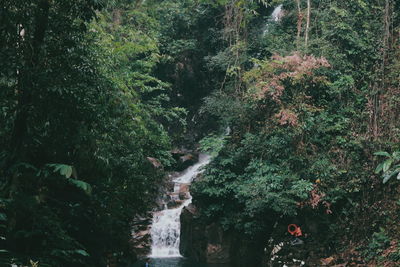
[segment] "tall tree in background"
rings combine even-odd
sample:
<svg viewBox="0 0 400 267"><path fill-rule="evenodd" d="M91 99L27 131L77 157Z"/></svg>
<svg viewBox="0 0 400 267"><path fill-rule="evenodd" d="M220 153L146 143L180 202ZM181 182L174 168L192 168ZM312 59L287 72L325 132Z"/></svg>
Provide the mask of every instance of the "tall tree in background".
<svg viewBox="0 0 400 267"><path fill-rule="evenodd" d="M309 46L308 45L309 36L311 13L311 0L307 0L307 18L306 22L305 37L305 47Z"/></svg>

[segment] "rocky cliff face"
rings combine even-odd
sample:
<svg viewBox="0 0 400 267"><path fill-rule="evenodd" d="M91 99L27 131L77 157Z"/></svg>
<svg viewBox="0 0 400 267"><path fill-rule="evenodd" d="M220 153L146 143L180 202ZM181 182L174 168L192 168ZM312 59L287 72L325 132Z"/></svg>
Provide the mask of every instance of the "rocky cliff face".
<svg viewBox="0 0 400 267"><path fill-rule="evenodd" d="M152 220L152 213L150 212L143 216L136 216L133 222L132 237L132 246L136 255L140 258L144 257L150 253L151 247L151 241L150 228Z"/></svg>
<svg viewBox="0 0 400 267"><path fill-rule="evenodd" d="M245 240L242 234L224 231L222 227L216 223L204 225L198 217L198 213L196 209L192 204L187 207L185 207L181 214L181 236L180 251L183 256L191 258L197 261L218 264L230 264L233 266L261 266L262 260L264 254L262 244L253 240Z"/></svg>
<svg viewBox="0 0 400 267"><path fill-rule="evenodd" d="M207 240L204 234L205 230L204 225L198 224L196 222L195 216L197 212L194 206L191 204L183 209L180 218L181 225L180 246L180 253L186 257L189 257L196 261L205 261L206 257L205 253L207 244Z"/></svg>

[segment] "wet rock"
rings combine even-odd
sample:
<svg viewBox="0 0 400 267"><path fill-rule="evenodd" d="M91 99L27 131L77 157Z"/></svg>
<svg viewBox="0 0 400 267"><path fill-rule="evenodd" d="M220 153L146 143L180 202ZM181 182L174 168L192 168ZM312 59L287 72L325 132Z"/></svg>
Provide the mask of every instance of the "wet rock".
<svg viewBox="0 0 400 267"><path fill-rule="evenodd" d="M230 235L224 231L218 224L205 225L201 223L196 219L197 211L195 207L191 204L184 208L181 214L181 237L180 250L181 254L197 261L211 263L222 264L230 262L230 252L232 244Z"/></svg>
<svg viewBox="0 0 400 267"><path fill-rule="evenodd" d="M178 166L178 170L184 170L190 166L194 164L198 161L198 157L194 154L187 154L180 157L179 156Z"/></svg>
<svg viewBox="0 0 400 267"><path fill-rule="evenodd" d="M189 165L191 165L195 163L194 160L196 160L195 156L192 154L186 154L184 155L179 158L182 163L188 162L188 161L193 163Z"/></svg>
<svg viewBox="0 0 400 267"><path fill-rule="evenodd" d="M175 200L172 200L167 203L168 210L169 209L171 209L176 208L183 204L184 201L179 199Z"/></svg>
<svg viewBox="0 0 400 267"><path fill-rule="evenodd" d="M189 198L188 194L183 192L180 192L179 194L179 198L180 200L184 200Z"/></svg>
<svg viewBox="0 0 400 267"><path fill-rule="evenodd" d="M167 202L172 200L171 195L167 194L163 196L163 202L166 203L167 203Z"/></svg>
<svg viewBox="0 0 400 267"><path fill-rule="evenodd" d="M179 193L187 193L189 192L190 184L180 184Z"/></svg>
<svg viewBox="0 0 400 267"><path fill-rule="evenodd" d="M212 264L230 264L233 266L261 266L261 262L263 253L262 244L256 241L248 239L241 233L237 233L224 231L222 227L216 223L206 225L199 219L199 215L195 206L191 204L184 208L181 214L181 234L180 253L185 256L199 262L206 262Z"/></svg>
<svg viewBox="0 0 400 267"><path fill-rule="evenodd" d="M164 201L166 200L164 199L168 197L157 197L155 201L155 205L156 204L153 208L153 212L154 211L162 210L163 209L165 204L167 201Z"/></svg>
<svg viewBox="0 0 400 267"><path fill-rule="evenodd" d="M178 206L174 200L171 201L167 203L167 208L170 209L174 208Z"/></svg>
<svg viewBox="0 0 400 267"><path fill-rule="evenodd" d="M136 255L140 257L144 257L150 253L151 247L151 238L150 229L152 221L152 213L151 212L136 216L132 222L132 236L131 245L133 250Z"/></svg>
<svg viewBox="0 0 400 267"><path fill-rule="evenodd" d="M201 262L206 262L206 256L207 240L204 234L205 228L203 224L198 223L194 222L195 209L189 207L194 205L190 205L183 209L180 218L181 224L180 247L180 253L185 256L191 258L196 261Z"/></svg>
<svg viewBox="0 0 400 267"><path fill-rule="evenodd" d="M159 160L155 158L151 157L147 157L147 160L152 164L154 168L163 168L163 167Z"/></svg>
<svg viewBox="0 0 400 267"><path fill-rule="evenodd" d="M141 216L139 215L137 216L133 219L132 224L135 229L140 229L140 228L144 229L145 228L147 229L148 226L151 225L152 221L152 217L151 214L146 214Z"/></svg>
<svg viewBox="0 0 400 267"><path fill-rule="evenodd" d="M332 256L327 258L321 259L321 265L324 266L329 266L334 260L334 259Z"/></svg>
<svg viewBox="0 0 400 267"><path fill-rule="evenodd" d="M173 168L177 171L182 171L188 167L194 164L198 161L198 155L192 151L182 148L180 149L175 149L171 151L173 157L176 161L176 166Z"/></svg>
<svg viewBox="0 0 400 267"><path fill-rule="evenodd" d="M191 214L193 215L191 216L196 216L198 213L197 209L195 208L197 207L192 204L189 204L189 205L185 207L185 211L186 210Z"/></svg>
<svg viewBox="0 0 400 267"><path fill-rule="evenodd" d="M224 232L222 228L217 224L212 224L208 226L207 225L205 234L208 241L206 255L207 262L210 263L222 264L230 262L230 248L232 244L231 242L232 238L230 234L226 232Z"/></svg>
<svg viewBox="0 0 400 267"><path fill-rule="evenodd" d="M165 183L165 187L164 188L165 192L171 192L175 189L174 188L175 183L171 180L173 179L171 176L171 179L170 177L171 181L169 181Z"/></svg>
<svg viewBox="0 0 400 267"><path fill-rule="evenodd" d="M190 184L180 184L179 187L179 191L178 195L180 200L185 200L190 198L190 193L189 188L190 190Z"/></svg>

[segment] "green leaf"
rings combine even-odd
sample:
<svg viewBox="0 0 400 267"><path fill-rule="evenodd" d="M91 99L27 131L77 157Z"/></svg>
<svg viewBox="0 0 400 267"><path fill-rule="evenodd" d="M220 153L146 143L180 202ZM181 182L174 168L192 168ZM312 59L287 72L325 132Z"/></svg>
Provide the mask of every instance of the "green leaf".
<svg viewBox="0 0 400 267"><path fill-rule="evenodd" d="M392 156L395 160L399 160L400 158L400 151L396 151L392 153Z"/></svg>
<svg viewBox="0 0 400 267"><path fill-rule="evenodd" d="M76 250L74 252L83 256L87 257L91 256L84 250L80 249Z"/></svg>
<svg viewBox="0 0 400 267"><path fill-rule="evenodd" d="M65 176L66 178L70 178L72 174L72 166L67 165L63 165L60 170L60 174Z"/></svg>
<svg viewBox="0 0 400 267"><path fill-rule="evenodd" d="M76 186L84 191L89 195L91 194L92 190L92 189L89 183L83 182L85 181L70 178L70 179L67 180L72 184Z"/></svg>
<svg viewBox="0 0 400 267"><path fill-rule="evenodd" d="M386 173L383 177L383 182L384 184L388 182L389 179L400 171L399 169L396 169L395 171L388 173Z"/></svg>
<svg viewBox="0 0 400 267"><path fill-rule="evenodd" d="M390 157L390 154L388 152L380 151L379 152L375 152L374 155L379 156L383 156Z"/></svg>
<svg viewBox="0 0 400 267"><path fill-rule="evenodd" d="M71 165L61 164L48 164L47 166L53 167L55 172L59 171L59 173L67 178L70 178L73 172L73 167Z"/></svg>
<svg viewBox="0 0 400 267"><path fill-rule="evenodd" d="M7 217L6 214L2 213L0 213L0 221L6 221Z"/></svg>
<svg viewBox="0 0 400 267"><path fill-rule="evenodd" d="M386 173L389 169L393 162L393 159L390 159L386 160L383 164L383 171Z"/></svg>
<svg viewBox="0 0 400 267"><path fill-rule="evenodd" d="M382 171L383 167L383 165L385 164L381 163L376 167L375 172L376 174L380 173Z"/></svg>

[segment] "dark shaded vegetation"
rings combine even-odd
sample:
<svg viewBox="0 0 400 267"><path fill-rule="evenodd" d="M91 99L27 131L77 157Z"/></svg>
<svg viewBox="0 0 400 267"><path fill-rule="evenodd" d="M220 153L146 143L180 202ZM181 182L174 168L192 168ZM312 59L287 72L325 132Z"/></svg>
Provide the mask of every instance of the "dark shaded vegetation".
<svg viewBox="0 0 400 267"><path fill-rule="evenodd" d="M193 194L204 223L217 222L227 230L242 234L248 239L265 247L271 235L278 240L291 220L302 223L323 249L322 256L344 253L348 249L357 249L366 260L376 263L383 260L398 262L400 257L396 239L400 233L398 192L399 152L399 60L400 4L393 0L377 1L322 1L318 0L248 1L241 0L197 1L147 1L43 0L37 1L5 0L0 8L0 183L0 264L39 262L39 266L105 266L111 257L126 262L135 260L129 244L132 218L136 215L150 210L161 180L174 163L170 151L173 147L197 143L215 156L201 180L194 185ZM268 16L278 4L283 4L283 13L279 21L271 21ZM156 168L149 157L157 160L164 168Z"/></svg>
<svg viewBox="0 0 400 267"><path fill-rule="evenodd" d="M243 233L256 243L261 242L268 248L271 235L275 240L285 239L286 225L292 222L300 223L316 245L309 250L323 248L318 256L326 257L352 249L369 254L366 260L377 259L391 243L392 253L398 253L396 238L399 228L392 225L398 219L398 183L393 178L387 186L382 183L398 173L398 167L389 168L397 154L377 153L387 157L384 179L373 174L379 160L374 151L398 151L398 125L399 103L397 97L399 82L398 75L398 55L399 5L394 1L333 1L282 1L284 13L279 22L269 22L267 31L253 28L257 23L257 17L251 15L254 5L238 1L225 2L225 29L230 45L225 52L238 59L228 65L223 90L215 91L205 99L204 111L219 118L221 125L230 126L232 134L225 138L225 146L220 150L201 181L195 184L193 192L195 204L199 206L206 222L218 221L225 229ZM387 239L378 251L370 248L378 247L383 231ZM211 152L213 145L203 140ZM221 60L223 52L214 57ZM269 258L270 249L264 257ZM231 16L232 12L241 16ZM308 10L311 15L308 23Z"/></svg>

